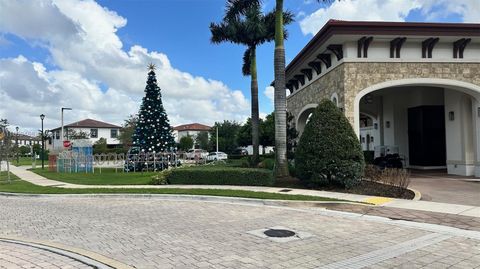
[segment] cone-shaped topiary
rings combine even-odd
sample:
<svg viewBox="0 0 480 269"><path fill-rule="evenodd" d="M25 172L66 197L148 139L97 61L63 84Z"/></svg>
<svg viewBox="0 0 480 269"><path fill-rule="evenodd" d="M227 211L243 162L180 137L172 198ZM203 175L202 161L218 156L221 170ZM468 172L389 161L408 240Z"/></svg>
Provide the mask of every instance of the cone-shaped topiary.
<svg viewBox="0 0 480 269"><path fill-rule="evenodd" d="M336 183L348 188L358 183L363 174L365 165L363 153L358 139L351 125L341 111L330 100L323 100L314 111L308 122L300 139L295 155L296 172L298 177L307 184L312 185L322 185Z"/></svg>

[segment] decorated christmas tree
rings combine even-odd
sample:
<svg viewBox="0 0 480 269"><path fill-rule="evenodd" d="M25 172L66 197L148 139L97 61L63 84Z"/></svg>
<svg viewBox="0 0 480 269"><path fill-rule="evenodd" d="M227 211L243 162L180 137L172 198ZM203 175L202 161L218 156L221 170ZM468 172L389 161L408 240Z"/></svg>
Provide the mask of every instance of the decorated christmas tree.
<svg viewBox="0 0 480 269"><path fill-rule="evenodd" d="M172 134L172 129L169 123L168 117L164 108L161 97L161 91L157 83L155 71L155 65L151 64L148 67L149 70L147 84L145 90L145 96L143 99L138 116L138 120L135 131L132 138L133 146L137 148L142 152L152 152L156 153L161 152L172 151L175 144Z"/></svg>

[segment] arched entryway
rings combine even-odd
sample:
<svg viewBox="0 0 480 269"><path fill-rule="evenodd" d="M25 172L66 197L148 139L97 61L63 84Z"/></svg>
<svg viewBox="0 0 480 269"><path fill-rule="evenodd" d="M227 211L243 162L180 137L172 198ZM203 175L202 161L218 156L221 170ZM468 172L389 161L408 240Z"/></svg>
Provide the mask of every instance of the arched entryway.
<svg viewBox="0 0 480 269"><path fill-rule="evenodd" d="M480 176L480 164L478 158L480 154L480 109L479 105L480 87L476 85L459 81L443 79L406 79L381 83L364 89L356 96L354 106L354 126L364 150L374 151L376 157L387 154L397 153L404 158L406 167L422 169L430 169L447 168L449 174L468 175L475 175Z"/></svg>
<svg viewBox="0 0 480 269"><path fill-rule="evenodd" d="M299 137L300 137L304 130L305 126L314 110L318 105L319 104L309 104L305 106L304 106L301 111L298 115L296 121L296 128L299 134L298 138Z"/></svg>

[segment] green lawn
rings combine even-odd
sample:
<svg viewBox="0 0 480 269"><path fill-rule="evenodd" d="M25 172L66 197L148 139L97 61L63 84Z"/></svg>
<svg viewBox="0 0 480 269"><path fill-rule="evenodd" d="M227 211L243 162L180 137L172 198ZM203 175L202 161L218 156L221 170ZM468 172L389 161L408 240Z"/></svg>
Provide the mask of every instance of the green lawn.
<svg viewBox="0 0 480 269"><path fill-rule="evenodd" d="M24 166L26 165L31 166L32 164L32 158L30 157L19 157L19 161L17 164L17 160L16 158L12 158L10 161L11 164L15 166ZM37 159L36 161L36 165L38 166L41 165L41 160ZM48 165L48 160L47 161L46 159L45 164Z"/></svg>
<svg viewBox="0 0 480 269"><path fill-rule="evenodd" d="M6 171L2 170L0 173L0 182L8 182L8 175ZM12 173L10 173L10 178L12 181L15 180L19 180L19 178L15 175Z"/></svg>
<svg viewBox="0 0 480 269"><path fill-rule="evenodd" d="M116 173L114 168L103 168L100 173L100 169L95 169L95 173L63 173L51 172L46 168L43 170L39 168L30 170L49 179L75 184L94 185L147 185L151 184L151 177L159 172L136 172L124 173L120 168Z"/></svg>
<svg viewBox="0 0 480 269"><path fill-rule="evenodd" d="M0 174L0 192L9 193L43 194L92 194L97 193L110 194L114 193L121 194L172 194L195 195L220 196L229 197L237 197L263 199L282 200L322 201L329 201L336 202L341 200L327 198L303 195L292 195L276 193L259 192L238 190L203 189L127 189L69 189L53 187L44 187L32 184L28 182L19 179L14 176L15 180L10 183L7 182L5 173Z"/></svg>

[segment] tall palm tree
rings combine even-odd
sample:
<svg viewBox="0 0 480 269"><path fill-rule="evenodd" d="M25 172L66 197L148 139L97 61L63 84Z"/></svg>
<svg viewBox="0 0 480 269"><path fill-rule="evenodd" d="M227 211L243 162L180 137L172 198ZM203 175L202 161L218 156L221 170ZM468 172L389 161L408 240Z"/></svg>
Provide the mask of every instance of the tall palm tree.
<svg viewBox="0 0 480 269"><path fill-rule="evenodd" d="M277 179L280 179L289 177L287 154L287 120L286 103L285 68L285 57L284 36L285 32L284 27L287 23L284 19L283 0L276 0L275 15L275 33L274 38L275 42L274 57L274 103L275 125L275 149L276 157L275 174ZM238 14L244 14L249 7L261 5L262 0L243 0L241 5L236 6L231 12ZM324 2L328 3L336 0L316 0L319 2Z"/></svg>
<svg viewBox="0 0 480 269"><path fill-rule="evenodd" d="M274 103L275 125L275 145L276 159L275 174L278 179L287 178L289 174L287 154L287 128L286 99L285 64L284 31L284 23L283 18L281 15L283 11L283 0L276 0L275 15L275 38L274 61Z"/></svg>
<svg viewBox="0 0 480 269"><path fill-rule="evenodd" d="M239 0L228 0L225 15L221 23L211 23L210 28L212 34L211 41L216 44L224 42L230 42L236 44L245 45L247 48L244 54L242 70L243 75L251 77L251 118L252 130L253 162L256 164L259 160L259 117L258 94L257 66L256 63L256 50L259 45L273 40L275 36L275 22L276 12L271 12L266 14L262 14L260 2L253 2L246 6L244 4L249 1ZM282 17L282 21L287 24L293 21L293 14L285 12Z"/></svg>

